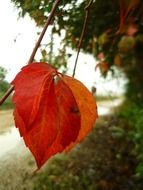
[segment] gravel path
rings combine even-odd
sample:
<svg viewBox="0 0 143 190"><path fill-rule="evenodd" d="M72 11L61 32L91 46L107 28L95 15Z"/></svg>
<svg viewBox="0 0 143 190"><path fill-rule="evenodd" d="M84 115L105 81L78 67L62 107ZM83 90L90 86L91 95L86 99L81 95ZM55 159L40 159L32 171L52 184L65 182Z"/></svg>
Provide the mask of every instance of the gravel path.
<svg viewBox="0 0 143 190"><path fill-rule="evenodd" d="M36 168L36 166L33 158L26 148L24 147L22 143L21 143L14 149L8 154L3 157L0 161L0 190L32 190L32 184L33 176L32 178L33 172Z"/></svg>
<svg viewBox="0 0 143 190"><path fill-rule="evenodd" d="M36 168L35 162L31 154L25 146L22 140L18 142L18 143L15 147L0 157L0 190L32 190L32 182L33 178L32 176L33 172ZM13 110L3 110L5 111L0 111L0 138L4 136L9 129L9 127L13 126L14 125L13 114L12 115Z"/></svg>

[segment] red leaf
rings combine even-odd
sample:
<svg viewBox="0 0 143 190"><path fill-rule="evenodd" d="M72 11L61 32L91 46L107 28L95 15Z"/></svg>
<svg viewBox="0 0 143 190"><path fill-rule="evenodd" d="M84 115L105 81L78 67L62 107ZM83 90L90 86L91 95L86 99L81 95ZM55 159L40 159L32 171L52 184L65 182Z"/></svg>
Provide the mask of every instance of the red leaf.
<svg viewBox="0 0 143 190"><path fill-rule="evenodd" d="M16 77L12 82L13 85L16 92L13 97L13 102L17 103L16 104L16 107L18 111L20 116L22 116L23 120L25 124L26 130L26 131L30 130L28 128L31 122L32 123L33 122L36 116L37 112L39 108L41 96L42 95L41 92L43 91L43 87L42 85L45 80L53 73L56 73L56 70L51 66L47 64L43 63L37 64L38 63L33 63L33 64L23 67L22 70ZM24 102L24 106L22 106L23 104Z"/></svg>
<svg viewBox="0 0 143 190"><path fill-rule="evenodd" d="M55 88L56 90L56 94L59 112L60 113L59 115L60 129L56 139L46 152L46 153L43 159L43 163L41 163L41 165L51 156L57 153L58 152L62 152L73 140L73 142L76 140L79 133L81 117L80 119L80 113L78 109L78 106L72 93L68 86L60 79L59 80Z"/></svg>
<svg viewBox="0 0 143 190"><path fill-rule="evenodd" d="M126 32L128 36L132 36L138 32L138 27L134 24L130 24L128 27Z"/></svg>
<svg viewBox="0 0 143 190"><path fill-rule="evenodd" d="M80 115L80 111L77 104L72 92L70 88L64 83L62 79L59 79L55 89L56 89L56 94L58 106L60 114L61 129L61 143L65 148L71 141L75 141L75 140L78 135L80 127L80 121L79 119Z"/></svg>
<svg viewBox="0 0 143 190"><path fill-rule="evenodd" d="M43 159L45 155L47 150L52 144L56 138L57 137L60 126L59 125L59 118L56 116L59 114L58 111L58 106L56 100L54 88L54 79L50 78L46 81L46 82L44 86L39 109L37 112L37 116L36 118L30 126L31 130L25 135L23 136L25 143L29 148L33 154L36 160L38 167L40 167L43 163Z"/></svg>
<svg viewBox="0 0 143 190"><path fill-rule="evenodd" d="M12 83L14 86L15 92L13 98L14 103L15 101L16 107L14 113L16 126L18 127L21 135L24 139L25 143L29 148L33 154L36 160L38 168L42 166L49 157L65 149L71 142L75 141L78 135L80 127L80 113L75 99L69 87L62 81L62 77L59 76L54 68L47 64L43 63L33 63L23 68L22 70L16 77ZM57 79L54 79L54 75L57 75Z"/></svg>

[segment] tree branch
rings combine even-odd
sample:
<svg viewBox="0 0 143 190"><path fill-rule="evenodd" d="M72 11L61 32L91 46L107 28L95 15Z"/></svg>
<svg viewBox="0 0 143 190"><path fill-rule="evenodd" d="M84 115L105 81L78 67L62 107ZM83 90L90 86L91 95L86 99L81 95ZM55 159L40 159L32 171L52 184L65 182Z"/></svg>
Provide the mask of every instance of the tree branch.
<svg viewBox="0 0 143 190"><path fill-rule="evenodd" d="M72 78L73 77L75 76L75 73L77 65L78 60L81 47L83 42L83 38L85 34L87 23L89 14L90 8L93 2L93 0L90 0L88 4L85 8L85 16L83 26L81 33L80 40L79 39L77 54L74 67L73 72Z"/></svg>
<svg viewBox="0 0 143 190"><path fill-rule="evenodd" d="M61 0L55 0L55 1L52 8L51 12L43 29L43 30L40 35L38 40L35 46L29 59L28 64L32 63L34 59L36 53L38 49L43 38L48 27L49 26L54 15L57 7L60 1ZM11 86L0 100L0 104L1 106L4 102L12 92L14 90L14 86Z"/></svg>

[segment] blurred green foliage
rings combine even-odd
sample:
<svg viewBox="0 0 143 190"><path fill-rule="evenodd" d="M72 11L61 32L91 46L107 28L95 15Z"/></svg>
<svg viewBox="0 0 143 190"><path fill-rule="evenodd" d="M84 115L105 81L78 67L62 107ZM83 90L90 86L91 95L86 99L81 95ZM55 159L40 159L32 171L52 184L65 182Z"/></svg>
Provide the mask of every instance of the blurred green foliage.
<svg viewBox="0 0 143 190"><path fill-rule="evenodd" d="M4 68L0 66L0 81L4 80L5 77L7 72L5 68L4 70Z"/></svg>
<svg viewBox="0 0 143 190"><path fill-rule="evenodd" d="M136 154L137 162L138 163L136 169L135 173L135 177L138 179L136 180L143 179L143 108L138 105L134 102L127 101L122 105L120 113L120 117L127 121L131 129L128 135L131 140L133 141L135 146L134 145L133 152Z"/></svg>
<svg viewBox="0 0 143 190"><path fill-rule="evenodd" d="M0 98L3 96L10 86L10 84L5 80L6 74L7 72L5 68L4 70L4 68L0 66ZM11 96L9 96L5 102L0 106L0 109L8 109L13 108L13 106L11 100Z"/></svg>

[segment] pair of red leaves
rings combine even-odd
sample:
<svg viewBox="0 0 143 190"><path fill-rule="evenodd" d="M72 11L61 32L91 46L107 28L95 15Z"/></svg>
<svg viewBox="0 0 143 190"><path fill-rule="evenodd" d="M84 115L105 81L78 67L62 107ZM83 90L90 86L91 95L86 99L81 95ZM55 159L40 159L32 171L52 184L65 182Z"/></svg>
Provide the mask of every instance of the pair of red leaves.
<svg viewBox="0 0 143 190"><path fill-rule="evenodd" d="M33 63L22 68L12 83L15 91L13 97L13 101L16 105L14 112L15 124L19 128L20 134L23 138L27 147L28 147L34 156L38 167L39 168L53 155L64 150L69 150L76 144L81 141L92 128L95 122L97 116L96 103L94 98L88 90L82 83L75 79L71 77L65 75L59 74L55 68L50 65L46 63Z"/></svg>

